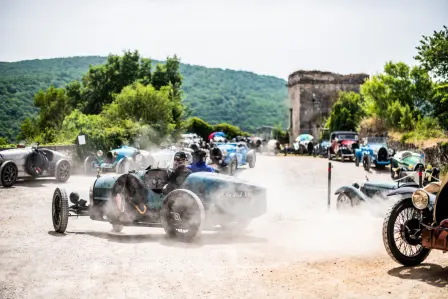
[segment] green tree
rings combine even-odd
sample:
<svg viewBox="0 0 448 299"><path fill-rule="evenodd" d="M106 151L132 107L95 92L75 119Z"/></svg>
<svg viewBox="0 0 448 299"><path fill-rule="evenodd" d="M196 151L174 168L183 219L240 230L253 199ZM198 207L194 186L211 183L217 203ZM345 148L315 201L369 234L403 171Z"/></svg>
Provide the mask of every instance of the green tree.
<svg viewBox="0 0 448 299"><path fill-rule="evenodd" d="M326 125L331 131L341 130L354 131L356 130L362 118L365 114L362 108L361 103L361 98L359 94L354 92L339 92L338 100L334 104Z"/></svg>
<svg viewBox="0 0 448 299"><path fill-rule="evenodd" d="M420 41L420 45L416 47L418 54L415 59L420 62L423 67L427 70L431 71L443 81L448 81L448 27L443 25L443 29L439 31L434 31L433 36L423 36L422 40Z"/></svg>
<svg viewBox="0 0 448 299"><path fill-rule="evenodd" d="M208 136L213 132L214 128L209 124L203 120L197 117L193 117L188 119L187 120L185 126L185 131L191 133L195 133L202 137L205 140L207 140Z"/></svg>

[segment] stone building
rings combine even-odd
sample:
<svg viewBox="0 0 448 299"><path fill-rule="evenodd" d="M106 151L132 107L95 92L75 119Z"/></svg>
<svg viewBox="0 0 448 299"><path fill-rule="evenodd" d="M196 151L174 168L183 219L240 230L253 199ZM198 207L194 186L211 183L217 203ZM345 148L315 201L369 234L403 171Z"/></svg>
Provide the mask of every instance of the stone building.
<svg viewBox="0 0 448 299"><path fill-rule="evenodd" d="M312 135L316 138L319 138L319 132L325 118L329 116L333 103L337 100L339 91L354 91L359 93L360 87L369 76L366 74L357 74L343 75L329 72L315 71L307 71L299 70L288 76L288 95L290 103L290 140L294 140L298 135L307 133Z"/></svg>

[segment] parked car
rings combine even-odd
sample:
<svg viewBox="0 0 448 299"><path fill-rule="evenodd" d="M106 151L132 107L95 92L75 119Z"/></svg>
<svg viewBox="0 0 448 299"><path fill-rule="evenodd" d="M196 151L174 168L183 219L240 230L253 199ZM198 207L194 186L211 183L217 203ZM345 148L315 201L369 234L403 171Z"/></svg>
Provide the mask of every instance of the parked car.
<svg viewBox="0 0 448 299"><path fill-rule="evenodd" d="M105 158L101 150L95 154L91 154L85 159L84 164L85 173L88 174L96 173L98 166L102 172L109 172L124 173L130 170L137 170L146 169L149 164L149 159L150 155L148 151L140 150L136 148L127 146L124 146L107 152Z"/></svg>
<svg viewBox="0 0 448 299"><path fill-rule="evenodd" d="M71 164L68 159L68 157L56 151L44 148L40 148L38 143L37 145L23 148L19 148L0 151L0 178L1 184L5 187L10 187L14 185L18 178L54 177L60 182L66 182L69 178L71 174Z"/></svg>
<svg viewBox="0 0 448 299"><path fill-rule="evenodd" d="M447 178L443 183L437 182L429 184L423 188L415 190L410 190L400 189L392 192L388 195L402 194L404 198L391 207L384 219L382 233L384 246L389 256L396 262L405 266L415 266L421 264L428 256L432 249L440 250L444 252L448 251L448 189Z"/></svg>
<svg viewBox="0 0 448 299"><path fill-rule="evenodd" d="M247 165L251 168L255 168L256 158L256 154L255 149L249 149L245 142L239 142L235 143L216 143L214 147L210 150L210 159L213 164L221 171L223 171L230 175L234 174L236 169L241 166Z"/></svg>
<svg viewBox="0 0 448 299"><path fill-rule="evenodd" d="M203 228L210 228L219 225L223 228L233 230L243 230L250 224L251 220L265 214L267 209L267 197L265 188L241 179L220 174L207 172L198 172L187 175L180 188L167 192L167 187L170 170L163 168L150 168L146 170L136 171L120 175L103 176L96 179L89 191L89 204L75 192L69 194L64 188L56 188L53 195L52 208L53 227L57 233L65 233L69 216L89 216L92 220L110 222L114 232L120 232L126 226L163 227L168 237L177 237L185 241L190 241L200 234Z"/></svg>
<svg viewBox="0 0 448 299"><path fill-rule="evenodd" d="M370 170L372 164L377 168L383 168L388 165L390 165L391 157L395 154L395 150L388 148L387 137L366 137L361 147L355 150L355 164L357 168L362 160L363 167L366 171Z"/></svg>
<svg viewBox="0 0 448 299"><path fill-rule="evenodd" d="M392 179L394 179L401 176L400 172L413 171L419 171L420 164L425 169L425 161L424 157L420 154L415 152L409 151L398 151L392 158L391 175Z"/></svg>
<svg viewBox="0 0 448 299"><path fill-rule="evenodd" d="M328 150L328 157L330 161L334 158L340 158L342 162L347 158L353 161L355 157L355 149L359 148L359 138L358 133L349 131L335 131L330 134L330 139L331 145Z"/></svg>
<svg viewBox="0 0 448 299"><path fill-rule="evenodd" d="M409 179L402 178L396 181L386 181L372 182L366 177L364 181L360 184L356 182L351 185L342 186L335 191L335 195L338 195L337 200L337 209L344 209L357 206L364 203L371 202L374 200L391 200L388 196L389 192L404 188L407 190L417 190L419 187L418 174L415 172L409 173ZM428 169L422 179L423 187L435 181L439 181L440 170L437 168L431 168L433 169Z"/></svg>

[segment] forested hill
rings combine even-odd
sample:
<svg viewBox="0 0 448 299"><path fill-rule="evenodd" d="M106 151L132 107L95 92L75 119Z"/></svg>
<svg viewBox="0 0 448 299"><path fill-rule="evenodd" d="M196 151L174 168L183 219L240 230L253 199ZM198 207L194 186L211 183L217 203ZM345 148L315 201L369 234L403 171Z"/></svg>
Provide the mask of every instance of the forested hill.
<svg viewBox="0 0 448 299"><path fill-rule="evenodd" d="M204 67L185 64L181 64L180 70L184 78L183 86L185 103L192 111L192 116L197 116L212 124L216 123L225 122L240 126L243 130L250 131L261 125L270 125L285 124L287 119L287 111L286 104L287 94L286 81L277 77L259 75L249 72L208 68ZM88 69L90 65L97 65L105 62L107 57L91 56L77 57L22 61L18 62L0 62L0 137L7 137L14 141L20 129L20 123L28 116L37 114L37 110L33 104L34 94L40 89L45 89L53 84L57 87L61 87L74 80L79 80Z"/></svg>

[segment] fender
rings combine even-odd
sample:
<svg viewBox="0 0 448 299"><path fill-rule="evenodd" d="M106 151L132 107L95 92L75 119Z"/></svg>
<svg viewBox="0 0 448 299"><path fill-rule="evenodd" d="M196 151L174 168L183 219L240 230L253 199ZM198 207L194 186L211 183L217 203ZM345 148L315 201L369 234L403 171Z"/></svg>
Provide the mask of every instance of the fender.
<svg viewBox="0 0 448 299"><path fill-rule="evenodd" d="M412 195L415 191L419 189L418 187L413 187L407 186L405 187L399 187L399 188L388 193L387 196L400 195L408 195L406 194Z"/></svg>
<svg viewBox="0 0 448 299"><path fill-rule="evenodd" d="M337 195L343 192L345 193L352 198L358 197L360 201L365 201L365 202L369 200L369 198L363 193L358 189L353 186L342 186L335 191L335 195Z"/></svg>

